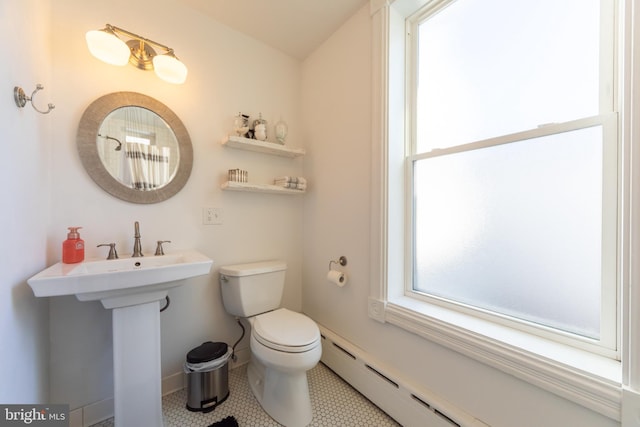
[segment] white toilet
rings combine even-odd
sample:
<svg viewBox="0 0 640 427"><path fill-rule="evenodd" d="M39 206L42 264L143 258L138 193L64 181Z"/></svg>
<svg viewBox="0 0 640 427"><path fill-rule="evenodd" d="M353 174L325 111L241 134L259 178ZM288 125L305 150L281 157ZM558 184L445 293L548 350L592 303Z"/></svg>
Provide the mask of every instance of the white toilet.
<svg viewBox="0 0 640 427"><path fill-rule="evenodd" d="M303 314L280 308L286 269L286 264L281 261L266 261L262 262L225 266L220 268L220 280L223 302L227 312L238 317L248 318L251 328L250 344L252 357L247 369L248 379L252 392L263 408L274 420L287 427L299 427L308 425L312 419L312 411L307 380L306 371L314 367L320 360L322 351L320 332L315 322Z"/></svg>

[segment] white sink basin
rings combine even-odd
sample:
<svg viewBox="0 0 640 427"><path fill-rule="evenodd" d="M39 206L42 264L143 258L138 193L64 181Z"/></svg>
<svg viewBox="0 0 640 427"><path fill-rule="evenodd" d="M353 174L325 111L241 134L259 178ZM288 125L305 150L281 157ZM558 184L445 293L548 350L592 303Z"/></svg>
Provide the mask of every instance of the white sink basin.
<svg viewBox="0 0 640 427"><path fill-rule="evenodd" d="M159 256L150 256L112 260L89 260L76 264L57 263L27 280L36 297L44 297L68 295L75 295L81 301L101 300L105 308L139 304L154 300L159 300L165 298L167 289L181 285L175 281L209 273L213 261L197 251L190 250Z"/></svg>
<svg viewBox="0 0 640 427"><path fill-rule="evenodd" d="M196 251L189 250L160 256L151 256L110 260L88 260L78 264L55 264L27 280L37 297L75 295L81 301L100 300L105 308L112 309L114 374L114 417L116 426L127 427L145 426L158 427L163 426L161 395L160 301L167 296L168 289L185 283L182 279L208 274L212 265L212 260Z"/></svg>

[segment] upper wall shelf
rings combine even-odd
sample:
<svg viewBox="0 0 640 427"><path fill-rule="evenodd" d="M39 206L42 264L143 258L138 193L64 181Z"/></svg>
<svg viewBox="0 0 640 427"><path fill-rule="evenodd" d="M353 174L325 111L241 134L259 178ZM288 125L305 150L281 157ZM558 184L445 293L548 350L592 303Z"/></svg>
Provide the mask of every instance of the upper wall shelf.
<svg viewBox="0 0 640 427"><path fill-rule="evenodd" d="M236 136L227 136L227 138L223 140L222 145L229 147L251 151L259 152L274 155L293 158L305 155L306 151L302 148L296 148L288 147L274 143L267 142Z"/></svg>

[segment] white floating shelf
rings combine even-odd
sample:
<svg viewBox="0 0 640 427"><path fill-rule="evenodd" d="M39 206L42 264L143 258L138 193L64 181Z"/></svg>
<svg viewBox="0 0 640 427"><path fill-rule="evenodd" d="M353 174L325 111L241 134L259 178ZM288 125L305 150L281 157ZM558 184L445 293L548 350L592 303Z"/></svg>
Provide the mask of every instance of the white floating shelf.
<svg viewBox="0 0 640 427"><path fill-rule="evenodd" d="M290 189L279 186L267 184L246 183L242 182L228 181L221 185L222 190L232 191L253 192L277 194L304 194L305 190Z"/></svg>
<svg viewBox="0 0 640 427"><path fill-rule="evenodd" d="M274 155L293 158L305 155L305 150L302 148L295 148L277 144L275 143L261 141L237 136L230 136L223 140L222 145L229 147L250 151L259 152Z"/></svg>

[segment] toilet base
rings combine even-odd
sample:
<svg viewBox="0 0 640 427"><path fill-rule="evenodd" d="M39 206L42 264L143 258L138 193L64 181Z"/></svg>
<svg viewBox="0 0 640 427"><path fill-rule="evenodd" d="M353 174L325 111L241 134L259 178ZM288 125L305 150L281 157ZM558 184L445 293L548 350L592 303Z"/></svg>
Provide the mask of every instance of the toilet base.
<svg viewBox="0 0 640 427"><path fill-rule="evenodd" d="M287 427L301 427L306 426L312 421L312 410L309 393L306 371L294 373L289 372L285 373L266 368L253 354L247 369L248 380L252 392L265 411L277 422Z"/></svg>

